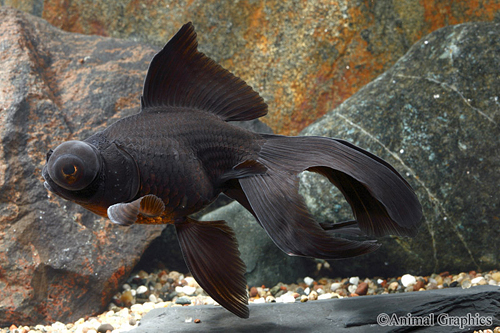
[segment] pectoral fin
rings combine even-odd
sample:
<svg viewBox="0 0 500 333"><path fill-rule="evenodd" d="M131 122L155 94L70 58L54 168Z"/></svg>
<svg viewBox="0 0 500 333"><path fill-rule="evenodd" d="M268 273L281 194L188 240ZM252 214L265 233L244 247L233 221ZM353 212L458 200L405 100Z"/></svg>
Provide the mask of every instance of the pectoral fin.
<svg viewBox="0 0 500 333"><path fill-rule="evenodd" d="M107 210L108 217L113 223L125 226L129 226L135 223L139 219L140 215L147 217L156 217L161 215L165 208L163 201L155 195L149 194L129 203L120 203L110 206Z"/></svg>
<svg viewBox="0 0 500 333"><path fill-rule="evenodd" d="M236 239L232 230L224 221L198 221L188 218L184 221L175 223L176 231L184 258L189 269L193 276L202 288L216 301L225 308L240 317L249 318L248 299L244 274L246 270L245 265L241 259Z"/></svg>

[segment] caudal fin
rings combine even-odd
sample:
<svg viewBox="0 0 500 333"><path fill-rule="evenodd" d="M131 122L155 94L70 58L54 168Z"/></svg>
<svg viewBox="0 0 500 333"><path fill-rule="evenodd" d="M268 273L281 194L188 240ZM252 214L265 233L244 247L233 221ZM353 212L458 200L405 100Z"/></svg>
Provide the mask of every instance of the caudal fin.
<svg viewBox="0 0 500 333"><path fill-rule="evenodd" d="M238 179L252 212L278 247L288 254L327 259L337 259L355 256L374 251L380 246L372 241L355 241L331 236L331 233L341 233L353 235L365 234L369 236L380 236L390 234L405 236L416 236L422 216L421 206L415 194L408 183L400 176L394 168L380 158L344 141L321 137L289 137L265 135L266 141L261 150L258 162L268 168L267 173ZM356 221L346 222L338 227L321 227L310 215L301 196L298 192L298 173L306 170L316 172L326 176L344 195L352 208Z"/></svg>

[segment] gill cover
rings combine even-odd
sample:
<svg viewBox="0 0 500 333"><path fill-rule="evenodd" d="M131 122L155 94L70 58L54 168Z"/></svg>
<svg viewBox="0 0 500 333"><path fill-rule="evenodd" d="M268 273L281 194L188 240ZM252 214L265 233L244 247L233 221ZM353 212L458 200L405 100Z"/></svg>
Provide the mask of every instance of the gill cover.
<svg viewBox="0 0 500 333"><path fill-rule="evenodd" d="M67 141L58 146L49 157L47 166L50 177L57 185L67 190L76 191L83 189L90 185L97 175L101 165L99 156L89 144L81 141Z"/></svg>

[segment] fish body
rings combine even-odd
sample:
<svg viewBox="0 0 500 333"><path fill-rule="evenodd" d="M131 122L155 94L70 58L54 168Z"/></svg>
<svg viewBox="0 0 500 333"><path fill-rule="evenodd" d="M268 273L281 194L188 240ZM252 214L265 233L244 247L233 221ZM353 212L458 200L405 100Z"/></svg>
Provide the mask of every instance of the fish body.
<svg viewBox="0 0 500 333"><path fill-rule="evenodd" d="M152 112L133 115L118 121L103 131L83 140L100 150L105 150L114 145L130 155L137 164L140 185L134 197L123 201L129 201L152 193L164 202L165 209L162 215L164 223L172 223L175 219L185 217L202 209L215 200L223 190L226 177L232 172L232 168L244 161L256 159L260 150L259 135L227 123L212 114L192 109L182 108L166 108L166 112ZM123 180L119 177L113 185L112 175L106 186L119 186ZM110 204L122 202L115 199Z"/></svg>
<svg viewBox="0 0 500 333"><path fill-rule="evenodd" d="M391 165L374 155L343 140L321 137L293 137L259 134L234 126L229 122L255 119L267 114L267 106L261 97L246 84L197 50L196 34L192 25L188 22L152 60L144 83L140 113L121 119L104 130L82 141L68 141L47 153L47 163L42 172L48 190L120 225L143 224L173 224L188 268L203 289L225 308L243 318L249 317L244 264L240 258L236 239L233 232L224 221L196 221L188 216L208 206L221 192L236 200L252 213L277 246L287 254L327 259L340 259L372 252L380 246L373 240L344 239L338 235L363 236L379 236L388 234L415 236L422 219L421 207L413 190ZM298 174L305 170L321 173L342 192L351 206L356 220L319 225L310 215L298 190Z"/></svg>

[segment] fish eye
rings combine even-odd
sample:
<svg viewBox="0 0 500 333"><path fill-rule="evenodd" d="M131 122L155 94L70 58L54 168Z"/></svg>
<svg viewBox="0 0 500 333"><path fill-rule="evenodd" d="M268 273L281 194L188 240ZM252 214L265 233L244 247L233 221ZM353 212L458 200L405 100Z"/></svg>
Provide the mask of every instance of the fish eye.
<svg viewBox="0 0 500 333"><path fill-rule="evenodd" d="M98 173L100 165L100 161L98 155L89 144L79 141L68 141L58 146L48 158L48 164L47 166L49 175L56 184L65 189L74 191L83 189L92 183Z"/></svg>

